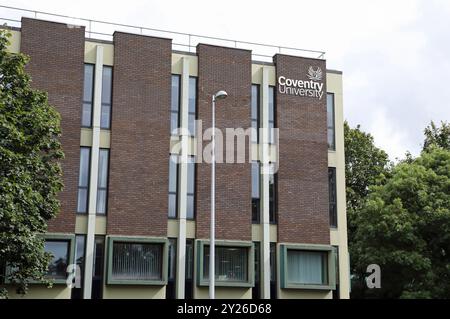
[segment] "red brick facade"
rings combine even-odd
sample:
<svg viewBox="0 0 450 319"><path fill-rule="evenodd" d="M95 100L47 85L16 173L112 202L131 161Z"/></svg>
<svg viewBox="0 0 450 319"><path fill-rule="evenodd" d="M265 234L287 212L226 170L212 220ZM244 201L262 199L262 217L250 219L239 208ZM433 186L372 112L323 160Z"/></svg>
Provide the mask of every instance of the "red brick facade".
<svg viewBox="0 0 450 319"><path fill-rule="evenodd" d="M77 195L79 164L81 112L83 85L84 48L85 40L84 27L72 28L65 24L23 18L21 30L21 52L30 56L31 60L26 70L31 74L33 87L48 92L49 103L57 108L61 116L62 135L61 140L63 150L66 158L62 162L64 189L60 194L61 210L57 217L49 222L49 232L68 232L73 233L75 229L75 220L77 204Z"/></svg>
<svg viewBox="0 0 450 319"><path fill-rule="evenodd" d="M203 129L211 128L211 96L219 90L226 90L229 98L217 102L216 111L216 127L225 132L225 128L241 128L248 129L251 125L251 52L246 50L226 48L200 44L197 48L198 60L198 118L203 121ZM216 239L251 240L251 166L248 161L244 164L236 164L216 163ZM196 211L197 217L197 238L210 238L210 206L211 164L202 163L197 165L197 207ZM210 142L203 141L203 148Z"/></svg>
<svg viewBox="0 0 450 319"><path fill-rule="evenodd" d="M326 65L324 60L311 59L282 55L276 55L274 59L277 77L282 76L293 79L309 80L307 76L309 67L320 67L323 73L323 97L319 99L276 93L277 123L279 129L279 160L278 183L278 242L285 242L320 244L330 244L328 189L328 175L327 171L328 163L326 94Z"/></svg>
<svg viewBox="0 0 450 319"><path fill-rule="evenodd" d="M117 235L167 236L168 194L168 177L170 141L170 122L171 56L171 40L115 32L114 38L114 68L111 139L110 168L107 233Z"/></svg>

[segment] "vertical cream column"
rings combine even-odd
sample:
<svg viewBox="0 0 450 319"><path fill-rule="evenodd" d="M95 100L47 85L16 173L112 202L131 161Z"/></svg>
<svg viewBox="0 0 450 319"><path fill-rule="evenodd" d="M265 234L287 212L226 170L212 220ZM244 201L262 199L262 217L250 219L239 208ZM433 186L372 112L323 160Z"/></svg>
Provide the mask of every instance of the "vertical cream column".
<svg viewBox="0 0 450 319"><path fill-rule="evenodd" d="M269 77L267 67L262 67L262 84L260 88L262 97L260 107L260 134L259 155L262 171L261 177L260 216L262 230L262 234L260 247L261 269L261 299L270 299L270 243L269 194Z"/></svg>
<svg viewBox="0 0 450 319"><path fill-rule="evenodd" d="M188 159L189 136L188 125L189 97L189 60L183 56L182 61L181 90L180 117L181 118L180 125L181 129L179 133L181 140L180 162L178 198L178 206L179 226L177 247L176 296L177 299L184 299L185 293L185 270L186 248L186 225L187 199L188 167L187 163Z"/></svg>
<svg viewBox="0 0 450 319"><path fill-rule="evenodd" d="M97 203L98 164L99 160L100 129L101 107L102 78L103 70L103 47L97 44L96 49L96 53L94 93L92 133L91 161L90 166L89 199L86 243L85 262L83 299L91 299L91 293L93 272L95 237L96 209Z"/></svg>

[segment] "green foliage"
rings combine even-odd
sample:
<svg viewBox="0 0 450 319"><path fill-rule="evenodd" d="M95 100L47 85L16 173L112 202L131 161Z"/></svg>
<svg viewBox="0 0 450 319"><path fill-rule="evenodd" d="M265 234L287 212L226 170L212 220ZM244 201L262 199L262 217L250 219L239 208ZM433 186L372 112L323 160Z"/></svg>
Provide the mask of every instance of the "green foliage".
<svg viewBox="0 0 450 319"><path fill-rule="evenodd" d="M347 206L348 234L350 250L354 240L354 236L357 226L356 221L357 215L363 206L367 197L370 185L378 185L384 183L389 175L390 168L390 164L387 153L375 146L373 138L371 135L362 131L359 126L351 129L347 122L344 122L345 155L346 193Z"/></svg>
<svg viewBox="0 0 450 319"><path fill-rule="evenodd" d="M25 293L30 280L45 281L44 277L50 257L43 249L43 240L38 234L46 232L47 221L56 216L59 209L58 193L62 188L61 170L59 161L63 156L59 140L60 132L60 117L56 110L48 104L47 94L33 89L30 87L31 80L24 70L29 58L21 54L12 54L7 51L8 39L9 35L4 30L0 32L0 263L7 264L12 271L7 274L7 279L15 284L19 293ZM4 287L1 294L6 295L7 291ZM0 282L4 279L0 273Z"/></svg>
<svg viewBox="0 0 450 319"><path fill-rule="evenodd" d="M426 127L424 131L425 137L424 145L423 150L427 151L430 147L435 146L441 147L445 149L450 150L450 123L442 121L440 127L437 127L433 121L431 121L430 125Z"/></svg>
<svg viewBox="0 0 450 319"><path fill-rule="evenodd" d="M384 184L371 187L369 196L360 211L354 215L356 227L350 248L355 276L361 280L352 293L354 297L401 298L450 298L450 151L435 147L429 147L420 157L399 163L392 171L392 175ZM369 290L362 282L368 264L378 264L381 268L382 288Z"/></svg>

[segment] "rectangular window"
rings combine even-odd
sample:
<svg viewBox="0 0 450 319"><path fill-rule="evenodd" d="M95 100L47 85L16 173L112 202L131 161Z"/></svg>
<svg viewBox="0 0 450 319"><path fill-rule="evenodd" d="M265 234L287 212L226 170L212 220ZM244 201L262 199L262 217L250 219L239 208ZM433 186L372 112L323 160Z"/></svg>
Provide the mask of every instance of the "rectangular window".
<svg viewBox="0 0 450 319"><path fill-rule="evenodd" d="M185 269L185 299L193 299L193 282L194 260L194 240L192 239L186 239L186 257L185 262L186 260Z"/></svg>
<svg viewBox="0 0 450 319"><path fill-rule="evenodd" d="M112 78L113 74L112 67L108 66L103 66L102 83L101 107L101 116L100 125L101 129L110 129L111 119L112 92Z"/></svg>
<svg viewBox="0 0 450 319"><path fill-rule="evenodd" d="M48 268L47 276L54 279L65 279L67 275L67 266L69 265L70 255L70 240L55 240L45 239L44 250L52 255Z"/></svg>
<svg viewBox="0 0 450 319"><path fill-rule="evenodd" d="M169 239L168 254L168 282L166 288L166 299L175 299L176 297L176 291L175 287L176 279L176 271L177 249L177 239L175 238L171 238Z"/></svg>
<svg viewBox="0 0 450 319"><path fill-rule="evenodd" d="M87 213L88 207L89 187L90 165L90 153L91 149L88 147L81 147L80 152L80 160L78 189L78 193L77 212L80 213Z"/></svg>
<svg viewBox="0 0 450 319"><path fill-rule="evenodd" d="M276 299L277 297L277 278L276 249L276 243L272 242L270 244L270 298L272 299Z"/></svg>
<svg viewBox="0 0 450 319"><path fill-rule="evenodd" d="M80 278L81 287L77 288L76 286L71 289L71 299L82 299L83 294L84 274L85 251L86 241L86 235L76 235L75 244L75 262L78 267L79 267L81 273L79 274Z"/></svg>
<svg viewBox="0 0 450 319"><path fill-rule="evenodd" d="M113 242L112 263L112 280L119 280L127 281L132 280L154 280L158 281L162 279L163 274L162 270L163 264L163 244L120 242Z"/></svg>
<svg viewBox="0 0 450 319"><path fill-rule="evenodd" d="M333 151L336 149L335 144L335 111L334 98L334 94L332 93L327 93L327 118L328 140L328 149Z"/></svg>
<svg viewBox="0 0 450 319"><path fill-rule="evenodd" d="M329 210L330 226L335 228L338 226L337 219L337 201L336 180L336 168L328 168L329 186Z"/></svg>
<svg viewBox="0 0 450 319"><path fill-rule="evenodd" d="M171 153L169 161L169 188L168 195L169 193L168 200L168 218L177 218L178 189L178 155Z"/></svg>
<svg viewBox="0 0 450 319"><path fill-rule="evenodd" d="M252 143L258 143L259 139L259 124L260 96L260 86L255 84L252 84L251 93L251 120L252 128L254 133L251 138Z"/></svg>
<svg viewBox="0 0 450 319"><path fill-rule="evenodd" d="M339 282L340 278L339 273L339 247L337 246L333 246L335 257L335 262L336 278L336 287L334 291L333 289L333 299L340 299L340 293Z"/></svg>
<svg viewBox="0 0 450 319"><path fill-rule="evenodd" d="M335 259L332 246L322 245L304 245L296 244L284 245L280 245L281 253L280 261L281 265L281 271L280 275L281 281L281 288L296 289L331 290L335 289Z"/></svg>
<svg viewBox="0 0 450 319"><path fill-rule="evenodd" d="M259 223L260 219L260 163L256 161L253 161L252 164L251 168L252 184L252 221L255 223Z"/></svg>
<svg viewBox="0 0 450 319"><path fill-rule="evenodd" d="M96 210L97 214L103 215L106 214L107 207L108 187L108 177L109 155L109 149L100 149L99 152L98 178L97 193L97 208Z"/></svg>
<svg viewBox="0 0 450 319"><path fill-rule="evenodd" d="M215 253L215 279L219 282L248 282L248 248L242 247L232 247L216 246ZM204 246L203 271L204 273L203 280L209 280L209 246Z"/></svg>
<svg viewBox="0 0 450 319"><path fill-rule="evenodd" d="M252 299L260 299L261 297L260 290L260 286L261 266L261 259L260 242L254 242L254 273L255 271L254 278L254 286L252 289Z"/></svg>
<svg viewBox="0 0 450 319"><path fill-rule="evenodd" d="M181 79L180 75L172 75L171 80L172 84L171 85L171 126L170 124L171 135L177 135L180 121L179 118L180 103L181 87Z"/></svg>
<svg viewBox="0 0 450 319"><path fill-rule="evenodd" d="M277 219L277 175L275 172L275 167L274 163L269 163L270 174L269 177L269 219L270 223L276 223Z"/></svg>
<svg viewBox="0 0 450 319"><path fill-rule="evenodd" d="M196 119L197 99L197 78L195 77L189 77L189 90L188 121L188 129L190 133L190 136L195 136L195 129L196 131L195 123Z"/></svg>
<svg viewBox="0 0 450 319"><path fill-rule="evenodd" d="M304 251L288 250L287 254L288 272L288 280L290 283L310 285L322 285L327 283L327 253L325 252Z"/></svg>
<svg viewBox="0 0 450 319"><path fill-rule="evenodd" d="M92 286L91 295L92 299L102 299L103 285L103 271L104 267L105 245L105 236L99 235L95 235L94 258L93 271Z"/></svg>
<svg viewBox="0 0 450 319"><path fill-rule="evenodd" d="M275 122L275 116L276 112L275 105L275 87L273 86L269 86L269 143L271 144L275 144L275 136L273 130L276 127Z"/></svg>
<svg viewBox="0 0 450 319"><path fill-rule="evenodd" d="M81 117L83 122L81 123L82 127L92 127L92 113L93 105L94 83L94 76L95 66L92 64L84 64L84 83L83 96L82 113Z"/></svg>
<svg viewBox="0 0 450 319"><path fill-rule="evenodd" d="M195 157L193 156L188 156L187 171L187 208L186 215L187 219L194 219L195 217L195 168L196 170Z"/></svg>

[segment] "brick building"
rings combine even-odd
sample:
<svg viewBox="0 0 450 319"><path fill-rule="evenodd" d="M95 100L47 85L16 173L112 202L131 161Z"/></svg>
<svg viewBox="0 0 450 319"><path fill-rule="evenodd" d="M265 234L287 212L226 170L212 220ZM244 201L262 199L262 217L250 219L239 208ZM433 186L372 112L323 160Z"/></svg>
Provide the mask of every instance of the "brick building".
<svg viewBox="0 0 450 319"><path fill-rule="evenodd" d="M211 96L219 90L226 90L229 96L216 104L216 126L224 132L228 128L261 128L246 141L249 153L246 163L216 163L216 297L224 298L349 298L349 262L346 227L343 127L342 72L327 69L325 59L278 54L269 62L258 62L250 50L199 43L193 53L174 50L171 39L116 31L109 41L85 37L86 28L22 17L20 25L12 29L10 51L26 53L31 59L27 69L32 77L34 87L48 92L49 100L61 114L62 144L66 157L62 163L65 188L60 195L61 211L50 223L46 237L46 249L54 254L48 275L56 280L51 290L37 284L31 286L28 298L208 298L208 284L211 164L197 160L208 141L202 139L203 131L211 126ZM66 286L66 267L69 263L80 266L80 287L71 289ZM187 132L176 132L176 127L187 128ZM277 139L269 128L278 128ZM175 158L188 159L177 164Z"/></svg>

